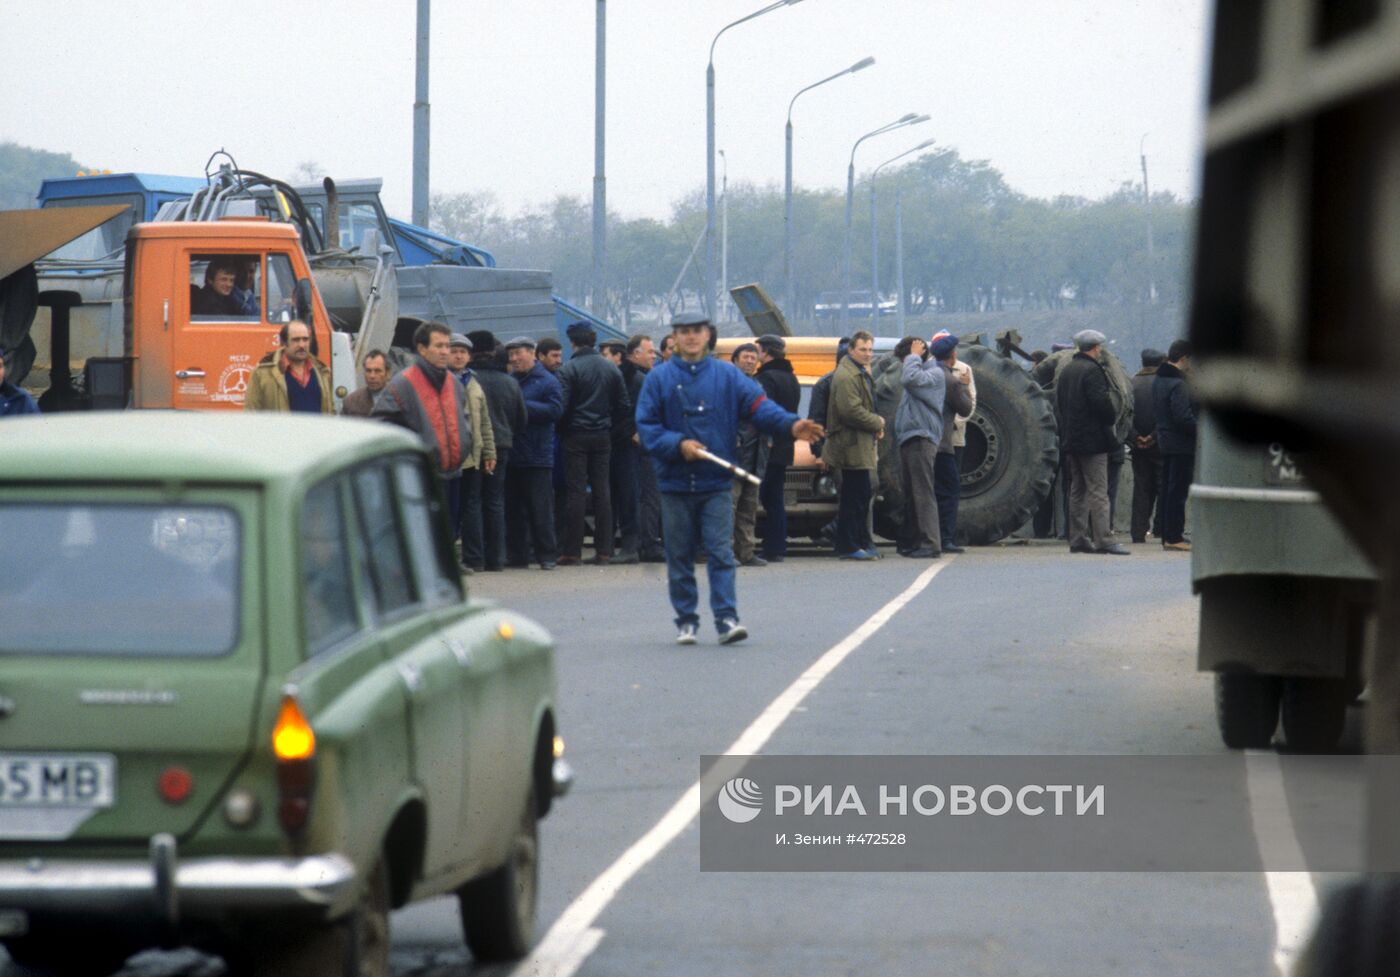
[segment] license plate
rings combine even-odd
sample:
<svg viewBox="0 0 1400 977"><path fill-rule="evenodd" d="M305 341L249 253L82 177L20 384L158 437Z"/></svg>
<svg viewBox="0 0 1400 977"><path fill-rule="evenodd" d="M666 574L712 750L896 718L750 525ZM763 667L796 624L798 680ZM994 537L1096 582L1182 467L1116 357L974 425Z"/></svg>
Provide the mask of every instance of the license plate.
<svg viewBox="0 0 1400 977"><path fill-rule="evenodd" d="M1269 444L1265 475L1265 483L1271 485L1297 485L1304 481L1303 475L1293 457L1278 443Z"/></svg>
<svg viewBox="0 0 1400 977"><path fill-rule="evenodd" d="M114 805L116 760L113 756L102 754L25 754L3 753L0 757L0 808L106 808Z"/></svg>

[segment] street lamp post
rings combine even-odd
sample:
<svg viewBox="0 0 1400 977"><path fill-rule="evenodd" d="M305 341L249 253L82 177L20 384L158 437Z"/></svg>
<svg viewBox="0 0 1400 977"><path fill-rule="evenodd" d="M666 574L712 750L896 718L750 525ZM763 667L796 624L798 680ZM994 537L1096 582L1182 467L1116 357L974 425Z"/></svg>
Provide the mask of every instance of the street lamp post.
<svg viewBox="0 0 1400 977"><path fill-rule="evenodd" d="M855 154L862 142L870 138L912 125L919 124L929 120L930 116L908 113L895 121L865 134L854 143L849 161L845 213L845 226L843 264L843 282L841 316L842 333L849 335L849 303L852 280L852 229L853 219L854 165Z"/></svg>
<svg viewBox="0 0 1400 977"><path fill-rule="evenodd" d="M715 123L715 87L714 50L719 39L725 32L734 27L784 6L795 4L801 0L776 0L756 11L724 26L714 37L710 46L706 74L706 233L705 303L709 306L711 316L717 314L716 291L716 250Z"/></svg>
<svg viewBox="0 0 1400 977"><path fill-rule="evenodd" d="M595 317L603 317L606 309L606 189L605 167L606 0L597 0L596 12L595 63L595 172L593 186L592 238L592 282L590 310Z"/></svg>
<svg viewBox="0 0 1400 977"><path fill-rule="evenodd" d="M718 304L713 317L716 322L727 321L728 311L728 304L725 300L728 295L728 276L727 272L728 244L728 233L727 158L724 150L718 150L723 166L720 198L721 216L720 220L721 228L721 260L720 264L721 274Z"/></svg>
<svg viewBox="0 0 1400 977"><path fill-rule="evenodd" d="M793 134L792 113L796 100L804 93L836 79L874 65L875 57L867 57L847 68L799 90L790 101L785 131L785 195L784 224L784 264L785 304L789 315L795 315L797 302L794 279L795 261L793 227Z"/></svg>
<svg viewBox="0 0 1400 977"><path fill-rule="evenodd" d="M1145 140L1148 134L1145 133L1140 142L1140 160L1143 177L1144 199L1146 210L1147 253L1149 280L1149 304L1155 304L1156 300L1154 246L1152 219L1152 206L1148 178L1147 160L1145 154Z"/></svg>
<svg viewBox="0 0 1400 977"><path fill-rule="evenodd" d="M881 163L872 170L870 189L871 257L873 317L878 323L879 307L878 244L876 201L876 178L880 170L904 157L932 146L936 140L929 139ZM897 287L899 291L897 306L902 310L903 296L902 267L902 238L899 227L898 194L897 189L896 230L896 259L899 266L897 273ZM898 314L897 322L902 334L903 322L902 311Z"/></svg>

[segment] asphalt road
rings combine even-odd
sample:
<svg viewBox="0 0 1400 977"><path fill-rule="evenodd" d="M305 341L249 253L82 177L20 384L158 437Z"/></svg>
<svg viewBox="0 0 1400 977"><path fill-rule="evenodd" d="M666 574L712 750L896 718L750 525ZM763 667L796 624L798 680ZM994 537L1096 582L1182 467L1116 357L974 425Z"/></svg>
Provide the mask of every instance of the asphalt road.
<svg viewBox="0 0 1400 977"><path fill-rule="evenodd" d="M1265 880L1259 874L700 873L697 825L691 821L606 900L588 926L591 949L572 965L553 955L520 967L474 967L463 947L454 902L439 899L396 913L393 920L395 974L428 977L465 974L694 975L996 974L1156 975L1273 974L1276 925ZM763 751L775 754L1219 754L1209 681L1193 667L1197 607L1189 588L1189 558L1138 545L1129 559L1070 555L1059 544L977 548L948 561L922 592L849 654L774 730ZM853 564L799 552L782 565L740 571L739 604L751 640L721 648L707 619L698 647L677 648L660 565L479 574L471 579L473 592L542 620L556 635L561 730L578 777L574 790L542 824L541 935L632 844L647 834L696 780L702 754L722 753L797 677L930 566L892 555L876 564ZM135 960L122 975L218 973L217 963L166 956Z"/></svg>

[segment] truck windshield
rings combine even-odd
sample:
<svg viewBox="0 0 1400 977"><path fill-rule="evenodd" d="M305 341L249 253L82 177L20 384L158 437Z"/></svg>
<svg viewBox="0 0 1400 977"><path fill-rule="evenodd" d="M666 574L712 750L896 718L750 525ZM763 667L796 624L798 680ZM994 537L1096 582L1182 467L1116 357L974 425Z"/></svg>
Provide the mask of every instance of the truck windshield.
<svg viewBox="0 0 1400 977"><path fill-rule="evenodd" d="M239 519L229 508L153 505L7 503L0 506L0 560L8 569L0 578L0 654L213 657L231 651L238 636L240 544Z"/></svg>

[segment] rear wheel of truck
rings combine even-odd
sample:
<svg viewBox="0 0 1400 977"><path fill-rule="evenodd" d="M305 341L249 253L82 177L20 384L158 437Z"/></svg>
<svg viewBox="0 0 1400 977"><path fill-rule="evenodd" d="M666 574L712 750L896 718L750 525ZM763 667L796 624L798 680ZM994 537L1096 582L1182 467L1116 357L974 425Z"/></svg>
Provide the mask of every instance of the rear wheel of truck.
<svg viewBox="0 0 1400 977"><path fill-rule="evenodd" d="M976 345L960 347L957 355L972 368L977 391L977 408L967 424L961 467L961 493L958 516L959 540L974 545L991 545L1027 524L1051 491L1058 464L1058 432L1049 399L1035 381L1012 360L986 348Z"/></svg>
<svg viewBox="0 0 1400 977"><path fill-rule="evenodd" d="M501 867L462 886L458 891L460 912L467 945L478 962L514 960L525 956L533 945L537 906L538 874L538 838L536 801L532 790L528 795L513 838L507 860Z"/></svg>
<svg viewBox="0 0 1400 977"><path fill-rule="evenodd" d="M69 930L62 933L41 931L25 936L5 940L5 947L14 963L19 966L19 972L27 977L104 977L121 969L130 955L130 949L115 949L110 934L86 934Z"/></svg>
<svg viewBox="0 0 1400 977"><path fill-rule="evenodd" d="M1277 677L1243 672L1224 672L1215 675L1215 701L1217 721L1224 745L1232 749L1262 749L1269 747L1279 719L1280 684Z"/></svg>
<svg viewBox="0 0 1400 977"><path fill-rule="evenodd" d="M1344 732L1347 707L1352 698L1348 681L1344 679L1289 677L1283 681L1281 716L1285 742L1291 751L1306 753L1327 753L1335 750Z"/></svg>

